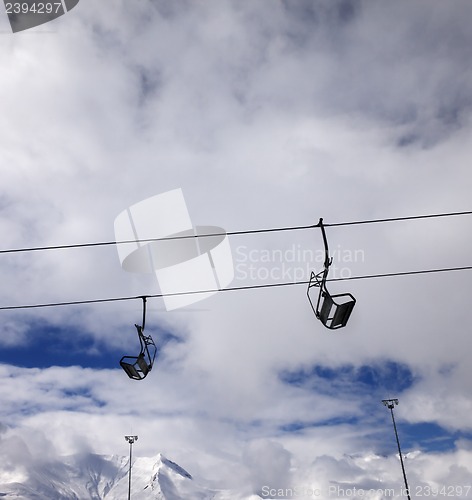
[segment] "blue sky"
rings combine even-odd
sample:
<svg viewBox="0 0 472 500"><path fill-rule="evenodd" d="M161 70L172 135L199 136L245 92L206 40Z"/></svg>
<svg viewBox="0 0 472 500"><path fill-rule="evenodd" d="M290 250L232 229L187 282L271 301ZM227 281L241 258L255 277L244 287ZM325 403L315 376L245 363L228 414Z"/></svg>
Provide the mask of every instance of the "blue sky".
<svg viewBox="0 0 472 500"><path fill-rule="evenodd" d="M321 216L328 223L470 210L471 55L470 3L414 0L380 4L361 1L165 1L105 3L81 0L69 14L27 32L10 34L7 16L0 16L0 87L5 98L0 116L1 144L0 228L3 249L114 240L114 220L120 212L150 197L181 188L193 225L214 225L229 231L315 224ZM191 306L168 312L161 298L149 299L146 328L159 347L155 368L143 382L130 381L117 364L122 355L138 352L135 324L141 322L141 300L0 312L0 414L6 455L10 436L27 441L33 458L46 446L54 457L86 449L98 453L124 453L123 436L135 429L140 435L136 453L147 457L161 452L196 476L207 478L245 498L271 480L275 486L310 485L325 489L335 483L399 485L400 474L390 416L381 399L399 397L395 412L411 485L466 483L472 475L469 307L470 271L330 283L331 293L351 292L358 300L346 329L329 333L313 315L303 285L220 293ZM0 306L159 294L156 276L123 271L114 246L4 254L0 255ZM327 228L333 258L332 274L349 276L470 265L470 215L437 219ZM236 272L231 287L257 285L320 271L323 242L319 229L229 237ZM149 223L172 219L172 213L152 213Z"/></svg>
<svg viewBox="0 0 472 500"><path fill-rule="evenodd" d="M135 326L132 322L129 327L129 336L122 348L114 348L96 338L93 332L89 332L75 328L64 328L60 326L48 324L45 320L28 325L23 342L3 347L0 356L0 362L28 368L46 368L54 366L64 366L76 365L86 368L109 369L117 368L122 355L137 355L141 349ZM179 342L178 338L164 331L154 328L149 330L145 329L144 333L155 338L157 351L156 357L169 342Z"/></svg>

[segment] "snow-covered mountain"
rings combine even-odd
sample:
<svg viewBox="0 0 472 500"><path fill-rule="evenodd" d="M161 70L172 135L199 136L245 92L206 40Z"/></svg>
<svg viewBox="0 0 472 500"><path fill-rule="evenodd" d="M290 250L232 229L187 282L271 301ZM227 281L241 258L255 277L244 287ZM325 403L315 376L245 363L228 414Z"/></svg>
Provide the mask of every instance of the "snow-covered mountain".
<svg viewBox="0 0 472 500"><path fill-rule="evenodd" d="M61 460L45 461L39 465L17 467L0 466L0 499L33 500L122 500L128 498L129 478L128 474L129 462L127 457L82 454L65 457ZM139 457L133 458L131 496L133 500L222 500L240 498L235 492L213 490L198 482L185 469L160 454L152 458Z"/></svg>

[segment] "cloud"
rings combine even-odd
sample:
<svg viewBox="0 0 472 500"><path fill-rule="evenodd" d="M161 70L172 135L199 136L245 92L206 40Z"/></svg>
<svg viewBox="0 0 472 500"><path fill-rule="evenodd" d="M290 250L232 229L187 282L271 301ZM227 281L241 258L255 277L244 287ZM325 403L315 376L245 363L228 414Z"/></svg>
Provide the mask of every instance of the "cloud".
<svg viewBox="0 0 472 500"><path fill-rule="evenodd" d="M270 486L270 488L283 489L290 485L290 453L279 443L271 441L264 441L260 442L254 441L249 444L243 454L243 459L250 472L251 481L254 493L258 493L260 495L263 490L264 486Z"/></svg>
<svg viewBox="0 0 472 500"><path fill-rule="evenodd" d="M115 8L82 0L72 13L55 22L53 32L10 37L0 49L2 95L6 96L0 120L1 169L0 224L3 249L113 240L113 220L123 209L148 197L181 187L194 224L214 224L230 231L316 223L321 216L329 223L470 209L470 76L467 64L470 48L469 3L456 1L453 8L434 1L426 11L421 1L379 7L362 2L272 2L269 11L266 2L186 2L116 3ZM1 340L5 363L1 368L2 421L18 429L40 429L59 455L85 446L98 452L120 453L132 426L140 436L138 454L167 453L184 466L214 480L236 483L238 473L259 488L277 471L285 488L288 453L294 466L306 471L308 484L363 484L398 483L398 464L391 451L381 467L382 431L392 431L380 399L399 396L398 426L431 422L459 435L470 430L468 302L469 272L415 276L330 283L330 291L354 293L357 303L346 330L328 333L312 314L303 286L220 293L190 309L167 313L159 299L150 300L146 327L161 349L152 372L142 384L129 381L113 360L138 348L134 324L141 319L141 300L102 304L2 312ZM159 293L154 277L123 273L113 245L93 248L1 254L0 305L31 304ZM469 217L451 217L442 219L327 228L336 268L353 276L470 264ZM321 265L304 254L322 249L321 232L313 230L231 237L236 265L235 287L288 279ZM431 475L422 477L419 465L412 465L412 477L422 481L465 480L468 452L458 441L442 454L425 451L410 462L431 467ZM274 458L248 477L243 454ZM6 355L14 348L27 351L28 363L15 362ZM75 352L70 366L59 366L67 350ZM434 469L445 459L449 465L444 477ZM243 274L252 264L255 275Z"/></svg>

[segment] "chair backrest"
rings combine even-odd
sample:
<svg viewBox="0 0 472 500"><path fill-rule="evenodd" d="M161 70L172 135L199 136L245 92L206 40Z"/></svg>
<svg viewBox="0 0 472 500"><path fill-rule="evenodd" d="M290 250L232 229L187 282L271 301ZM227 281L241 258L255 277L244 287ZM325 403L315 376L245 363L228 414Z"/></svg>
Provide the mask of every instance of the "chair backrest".
<svg viewBox="0 0 472 500"><path fill-rule="evenodd" d="M329 319L329 315L331 311L333 305L335 305L333 300L331 296L328 292L322 292L322 298L323 300L321 304L321 308L315 312L321 322L326 325Z"/></svg>
<svg viewBox="0 0 472 500"><path fill-rule="evenodd" d="M120 362L121 367L122 367L129 377L135 380L141 380L145 378L151 369L151 368L146 362L143 355L141 354L138 356L123 356Z"/></svg>
<svg viewBox="0 0 472 500"><path fill-rule="evenodd" d="M357 300L349 293L339 294L331 296L326 289L321 292L321 300L317 306L316 315L327 328L331 329L335 329L343 327L346 325L355 304Z"/></svg>
<svg viewBox="0 0 472 500"><path fill-rule="evenodd" d="M139 373L136 369L135 365L136 364L127 362L122 359L120 362L120 364L129 377L136 380L140 380L142 378Z"/></svg>
<svg viewBox="0 0 472 500"><path fill-rule="evenodd" d="M145 377L150 370L150 366L149 366L144 358L144 355L139 355L137 359L137 363Z"/></svg>
<svg viewBox="0 0 472 500"><path fill-rule="evenodd" d="M355 304L355 298L350 294L343 294L344 296L348 296L353 299L340 304L338 304L335 312L333 316L331 324L331 328L338 328L343 327L346 325Z"/></svg>

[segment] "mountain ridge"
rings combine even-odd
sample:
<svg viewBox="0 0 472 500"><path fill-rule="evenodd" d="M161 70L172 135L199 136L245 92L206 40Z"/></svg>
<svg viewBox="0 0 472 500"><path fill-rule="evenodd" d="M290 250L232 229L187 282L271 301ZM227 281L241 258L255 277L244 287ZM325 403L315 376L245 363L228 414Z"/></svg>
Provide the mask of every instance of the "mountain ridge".
<svg viewBox="0 0 472 500"><path fill-rule="evenodd" d="M52 460L46 459L39 463L17 466L4 466L0 471L0 499L31 500L122 500L128 497L129 479L129 457L113 455L100 455L92 453L83 453ZM197 480L181 466L159 453L152 457L135 457L132 462L131 475L131 495L134 500L223 500L248 497L242 497L228 490L218 490L210 488Z"/></svg>

